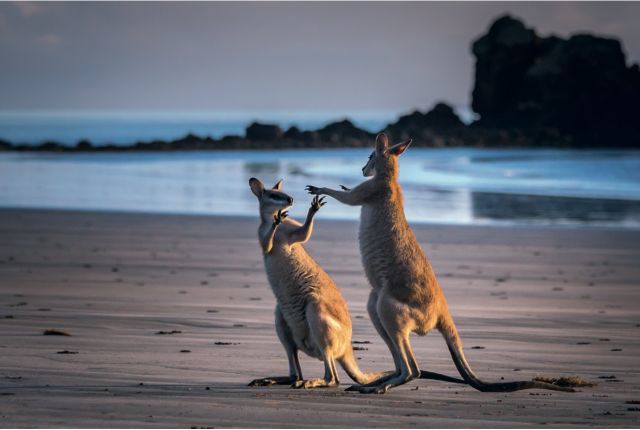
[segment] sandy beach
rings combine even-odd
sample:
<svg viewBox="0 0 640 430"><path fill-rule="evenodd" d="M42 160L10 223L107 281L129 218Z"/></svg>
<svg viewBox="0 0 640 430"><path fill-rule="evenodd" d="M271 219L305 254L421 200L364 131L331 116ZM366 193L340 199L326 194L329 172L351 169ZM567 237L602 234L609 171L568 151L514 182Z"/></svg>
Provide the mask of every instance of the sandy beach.
<svg viewBox="0 0 640 430"><path fill-rule="evenodd" d="M242 218L0 209L0 427L541 427L640 427L640 231L607 229L414 225L414 230L435 267L474 370L487 381L527 379L537 376L579 376L598 384L571 394L536 390L505 394L481 393L467 386L434 381L413 381L382 396L343 392L352 382L340 368L341 389L296 390L285 387L252 388L245 385L253 378L287 374L286 357L274 331L273 314L275 300L266 280L256 236L257 218ZM357 223L319 220L307 249L333 277L351 308L355 341L359 341L357 355L364 371L384 370L392 368L391 356L368 319L365 307L369 287L363 273L357 246ZM423 338L411 338L420 368L458 376L441 336L436 331ZM322 376L322 363L301 355L304 377ZM46 329L60 330L72 336L44 336ZM297 207L292 216L304 213Z"/></svg>

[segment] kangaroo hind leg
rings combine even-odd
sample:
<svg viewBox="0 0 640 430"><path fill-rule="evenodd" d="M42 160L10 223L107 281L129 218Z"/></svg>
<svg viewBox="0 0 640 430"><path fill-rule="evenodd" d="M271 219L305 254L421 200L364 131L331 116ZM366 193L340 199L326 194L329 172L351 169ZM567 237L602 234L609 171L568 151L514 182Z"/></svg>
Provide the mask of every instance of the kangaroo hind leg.
<svg viewBox="0 0 640 430"><path fill-rule="evenodd" d="M391 352L395 367L395 372L386 372L379 378L367 384L361 386L375 386L385 382L392 378L401 374L401 361L400 354L394 346L393 342L383 325L378 314L378 293L373 289L370 293L367 305L367 310L370 318L376 330ZM353 391L357 386L349 387L348 391Z"/></svg>
<svg viewBox="0 0 640 430"><path fill-rule="evenodd" d="M378 315L382 326L389 337L390 343L394 357L398 357L400 364L400 372L393 375L389 378L383 378L377 385L370 384L363 386L356 386L350 387L350 391L357 391L368 394L373 393L380 394L385 393L388 389L405 383L415 378L420 376L420 371L416 361L409 341L410 327L411 321L409 317L404 317L392 307L388 307L379 302L378 308ZM385 312L388 308L390 312Z"/></svg>
<svg viewBox="0 0 640 430"><path fill-rule="evenodd" d="M292 388L302 388L306 389L315 388L327 388L339 386L339 381L336 368L335 361L332 355L325 352L323 356L325 371L324 378L317 378L297 381L292 384Z"/></svg>
<svg viewBox="0 0 640 430"><path fill-rule="evenodd" d="M289 385L302 379L302 374L298 357L298 350L293 339L291 332L285 321L279 308L280 307L276 307L275 315L276 331L279 338L287 354L289 365L289 376L279 376L260 378L252 381L247 385L252 386Z"/></svg>

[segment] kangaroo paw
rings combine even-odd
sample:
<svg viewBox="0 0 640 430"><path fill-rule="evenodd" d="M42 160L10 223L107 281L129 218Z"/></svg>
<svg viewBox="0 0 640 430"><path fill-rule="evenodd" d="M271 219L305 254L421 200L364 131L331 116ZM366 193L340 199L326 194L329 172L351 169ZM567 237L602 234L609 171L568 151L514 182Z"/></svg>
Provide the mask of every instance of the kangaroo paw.
<svg viewBox="0 0 640 430"><path fill-rule="evenodd" d="M322 388L328 388L337 386L338 384L337 382L329 381L329 382L322 379L311 379L307 380L299 380L294 382L291 386L292 388L299 389Z"/></svg>
<svg viewBox="0 0 640 430"><path fill-rule="evenodd" d="M322 189L321 187L316 187L311 185L307 185L305 188L306 191L310 194L315 195L319 195L323 194Z"/></svg>

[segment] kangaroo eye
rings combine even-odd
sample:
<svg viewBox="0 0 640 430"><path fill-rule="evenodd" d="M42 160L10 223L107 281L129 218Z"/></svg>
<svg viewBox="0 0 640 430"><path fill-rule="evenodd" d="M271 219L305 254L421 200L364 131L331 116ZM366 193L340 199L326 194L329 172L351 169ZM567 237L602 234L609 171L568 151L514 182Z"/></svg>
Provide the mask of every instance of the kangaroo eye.
<svg viewBox="0 0 640 430"><path fill-rule="evenodd" d="M275 202L281 203L285 203L288 201L287 197L277 194L271 194L270 193L269 198Z"/></svg>

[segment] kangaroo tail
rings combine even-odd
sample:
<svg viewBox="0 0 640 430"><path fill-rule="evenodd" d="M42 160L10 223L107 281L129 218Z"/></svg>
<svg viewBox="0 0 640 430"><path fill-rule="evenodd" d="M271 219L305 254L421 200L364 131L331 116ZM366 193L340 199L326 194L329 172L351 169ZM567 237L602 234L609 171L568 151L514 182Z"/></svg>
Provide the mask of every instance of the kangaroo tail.
<svg viewBox="0 0 640 430"><path fill-rule="evenodd" d="M419 379L425 379L436 380L454 383L463 384L467 384L466 381L458 378L452 377L434 372L426 371L420 371Z"/></svg>
<svg viewBox="0 0 640 430"><path fill-rule="evenodd" d="M342 367L352 380L361 385L365 385L389 375L394 374L394 371L374 372L368 373L362 372L357 364L356 360L350 345L344 355L340 358L338 360Z"/></svg>
<svg viewBox="0 0 640 430"><path fill-rule="evenodd" d="M474 388L483 392L509 392L530 389L542 389L569 392L575 392L574 389L537 381L519 381L499 383L488 383L483 381L475 375L464 355L461 342L456 328L450 315L441 317L438 327L446 342L455 365L460 374L465 381Z"/></svg>
<svg viewBox="0 0 640 430"><path fill-rule="evenodd" d="M366 385L385 377L389 376L395 373L395 371L372 372L368 373L362 372L357 364L352 350L349 348L345 355L338 360L343 368L352 380L361 385ZM464 380L433 372L425 371L421 371L419 379L428 379L462 384L466 384L468 383Z"/></svg>

